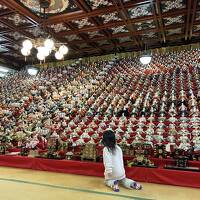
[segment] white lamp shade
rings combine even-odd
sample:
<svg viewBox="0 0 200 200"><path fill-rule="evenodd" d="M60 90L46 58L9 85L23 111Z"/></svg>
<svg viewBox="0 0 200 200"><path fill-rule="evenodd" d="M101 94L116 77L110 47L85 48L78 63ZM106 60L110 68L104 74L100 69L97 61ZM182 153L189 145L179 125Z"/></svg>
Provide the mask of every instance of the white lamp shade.
<svg viewBox="0 0 200 200"><path fill-rule="evenodd" d="M30 49L22 48L21 51L22 55L27 56L30 54Z"/></svg>
<svg viewBox="0 0 200 200"><path fill-rule="evenodd" d="M58 60L64 59L63 58L63 54L61 52L57 51L55 54L55 58Z"/></svg>
<svg viewBox="0 0 200 200"><path fill-rule="evenodd" d="M43 47L41 46L37 48L38 52L38 54L42 54L46 57L50 54L50 50L46 47Z"/></svg>
<svg viewBox="0 0 200 200"><path fill-rule="evenodd" d="M146 65L150 63L152 58L150 55L144 55L140 57L140 62L144 65Z"/></svg>
<svg viewBox="0 0 200 200"><path fill-rule="evenodd" d="M43 53L45 57L49 55L50 54L50 50L46 47L43 47Z"/></svg>
<svg viewBox="0 0 200 200"><path fill-rule="evenodd" d="M67 54L69 50L67 46L63 45L59 47L59 52L64 55L66 55Z"/></svg>
<svg viewBox="0 0 200 200"><path fill-rule="evenodd" d="M29 68L28 71L29 74L33 76L37 75L38 71L37 69L33 68Z"/></svg>
<svg viewBox="0 0 200 200"><path fill-rule="evenodd" d="M54 45L54 41L51 39L46 39L44 43L44 46L49 49L51 49L49 50L53 49Z"/></svg>
<svg viewBox="0 0 200 200"><path fill-rule="evenodd" d="M32 42L31 41L27 39L27 41L26 39L23 43L23 48L28 49L30 50L33 46Z"/></svg>
<svg viewBox="0 0 200 200"><path fill-rule="evenodd" d="M38 60L44 60L45 58L44 54L39 52L38 54L37 52L37 56Z"/></svg>
<svg viewBox="0 0 200 200"><path fill-rule="evenodd" d="M6 73L10 70L6 68L0 66L0 73L3 72L4 73Z"/></svg>
<svg viewBox="0 0 200 200"><path fill-rule="evenodd" d="M38 48L37 46L38 53L41 52L42 53L43 48L44 47L40 46Z"/></svg>

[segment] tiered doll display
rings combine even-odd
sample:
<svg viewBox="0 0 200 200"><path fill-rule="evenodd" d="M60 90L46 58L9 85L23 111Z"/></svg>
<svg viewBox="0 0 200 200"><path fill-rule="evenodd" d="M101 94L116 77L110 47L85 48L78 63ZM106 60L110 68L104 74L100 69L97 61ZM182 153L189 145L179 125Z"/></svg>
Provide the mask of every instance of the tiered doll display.
<svg viewBox="0 0 200 200"><path fill-rule="evenodd" d="M128 148L139 143L148 144L155 150L158 145L164 145L168 158L173 153L175 149L180 149L185 151L192 150L195 159L199 159L200 145L200 73L199 62L200 50L194 50L186 51L174 52L162 54L156 54L153 56L152 63L144 68L139 62L138 58L117 59L111 62L103 61L74 66L63 66L55 68L42 68L36 77L31 77L24 71L13 74L4 79L0 79L0 145L2 154L21 151L24 147L28 151L38 151L38 153L52 158L57 157L65 157L62 155L71 152L70 155L81 154L82 147L91 143L96 145L97 155L101 155L101 140L104 130L111 128L116 132L116 137L119 144L126 145Z"/></svg>

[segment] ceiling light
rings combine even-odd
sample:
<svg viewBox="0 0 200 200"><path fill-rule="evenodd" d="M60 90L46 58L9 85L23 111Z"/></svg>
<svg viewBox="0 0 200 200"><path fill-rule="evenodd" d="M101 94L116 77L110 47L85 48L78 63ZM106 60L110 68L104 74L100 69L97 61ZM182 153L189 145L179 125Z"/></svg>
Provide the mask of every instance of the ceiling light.
<svg viewBox="0 0 200 200"><path fill-rule="evenodd" d="M38 71L38 69L36 68L28 68L28 70L27 70L30 75L33 76L37 75Z"/></svg>
<svg viewBox="0 0 200 200"><path fill-rule="evenodd" d="M45 59L45 55L43 53L39 52L38 51L37 56L38 60L42 61L43 60Z"/></svg>
<svg viewBox="0 0 200 200"><path fill-rule="evenodd" d="M67 54L69 50L67 46L63 45L61 47L60 45L59 51L61 54L66 55Z"/></svg>
<svg viewBox="0 0 200 200"><path fill-rule="evenodd" d="M50 53L50 50L46 47L38 47L37 49L39 54L43 54L46 58Z"/></svg>
<svg viewBox="0 0 200 200"><path fill-rule="evenodd" d="M146 65L150 63L152 58L152 56L150 55L142 55L140 58L140 62L144 65Z"/></svg>
<svg viewBox="0 0 200 200"><path fill-rule="evenodd" d="M61 52L57 51L55 54L56 59L59 60L63 59L64 56L63 55Z"/></svg>
<svg viewBox="0 0 200 200"><path fill-rule="evenodd" d="M7 73L9 70L5 68L0 66L0 72L2 72Z"/></svg>
<svg viewBox="0 0 200 200"><path fill-rule="evenodd" d="M30 53L30 49L26 49L24 46L21 50L22 55L26 56L25 57L29 55Z"/></svg>
<svg viewBox="0 0 200 200"><path fill-rule="evenodd" d="M33 47L33 45L31 41L27 39L27 41L26 39L23 43L23 47L26 49L30 49L29 50Z"/></svg>
<svg viewBox="0 0 200 200"><path fill-rule="evenodd" d="M46 39L44 42L44 46L47 47L47 48L52 50L54 46L54 41L51 39Z"/></svg>
<svg viewBox="0 0 200 200"><path fill-rule="evenodd" d="M25 60L26 58L26 56L30 55L31 51L31 50L33 47L37 49L38 50L37 59L41 61L45 60L46 57L49 56L52 51L55 51L56 53L55 57L59 60L63 59L64 55L66 55L67 54L69 50L67 46L62 43L55 43L53 39L49 38L46 39L42 38L37 38L36 40L30 39L28 39L24 40L22 49L21 50L22 55L25 56Z"/></svg>

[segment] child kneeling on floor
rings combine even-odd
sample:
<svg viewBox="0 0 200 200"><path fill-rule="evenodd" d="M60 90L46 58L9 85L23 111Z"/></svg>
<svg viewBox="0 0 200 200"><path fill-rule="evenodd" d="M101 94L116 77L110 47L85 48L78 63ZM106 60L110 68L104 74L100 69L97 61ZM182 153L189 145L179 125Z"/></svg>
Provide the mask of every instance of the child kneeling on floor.
<svg viewBox="0 0 200 200"><path fill-rule="evenodd" d="M112 130L108 130L104 132L102 142L104 146L103 153L103 161L105 169L104 173L105 179L105 184L110 187L116 192L119 192L119 188L118 183L120 183L125 187L127 188L140 190L142 187L140 184L133 180L126 178L123 160L123 156L121 148L116 144L115 134Z"/></svg>

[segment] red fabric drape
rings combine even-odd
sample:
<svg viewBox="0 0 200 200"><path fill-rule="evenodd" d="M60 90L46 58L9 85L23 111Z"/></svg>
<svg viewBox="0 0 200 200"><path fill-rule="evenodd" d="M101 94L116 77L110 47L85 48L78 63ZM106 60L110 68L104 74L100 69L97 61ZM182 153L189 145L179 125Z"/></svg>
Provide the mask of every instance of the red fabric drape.
<svg viewBox="0 0 200 200"><path fill-rule="evenodd" d="M93 176L103 177L104 168L102 163L87 162L62 160L52 160L46 159L25 157L19 156L12 156L0 155L0 166L23 168L28 169L49 171L65 173L84 175ZM159 168L130 167L132 168L126 167L126 171L127 177L131 178L138 181L157 183L162 184L166 184L182 186L195 187L200 188L200 172L184 171L164 169L162 167L162 160L158 159L155 159L156 162L161 164ZM192 166L200 167L200 162L194 161L189 163ZM164 160L163 163L168 163L168 160Z"/></svg>

